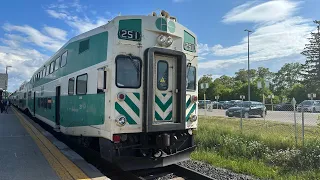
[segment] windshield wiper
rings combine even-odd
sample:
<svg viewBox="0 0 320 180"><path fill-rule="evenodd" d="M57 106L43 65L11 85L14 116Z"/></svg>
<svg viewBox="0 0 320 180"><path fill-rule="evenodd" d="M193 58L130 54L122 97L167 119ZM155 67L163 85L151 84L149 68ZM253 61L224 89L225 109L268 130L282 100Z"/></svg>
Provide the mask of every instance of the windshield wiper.
<svg viewBox="0 0 320 180"><path fill-rule="evenodd" d="M131 62L135 68L136 69L138 80L140 75L140 70L139 65L136 64L133 59L131 55L129 53L129 58Z"/></svg>

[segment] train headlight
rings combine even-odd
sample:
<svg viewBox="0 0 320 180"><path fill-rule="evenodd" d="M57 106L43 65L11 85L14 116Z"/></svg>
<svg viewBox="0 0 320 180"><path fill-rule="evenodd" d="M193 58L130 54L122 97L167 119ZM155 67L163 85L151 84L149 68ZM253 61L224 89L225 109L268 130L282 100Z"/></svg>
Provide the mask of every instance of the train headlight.
<svg viewBox="0 0 320 180"><path fill-rule="evenodd" d="M120 127L125 125L127 121L126 117L122 115L118 117L115 121L118 126L120 126Z"/></svg>
<svg viewBox="0 0 320 180"><path fill-rule="evenodd" d="M159 35L157 39L157 41L160 46L164 46L167 47L171 46L173 42L173 38L171 36Z"/></svg>
<svg viewBox="0 0 320 180"><path fill-rule="evenodd" d="M164 35L159 35L157 39L159 45L163 46L165 43L167 39L168 38Z"/></svg>
<svg viewBox="0 0 320 180"><path fill-rule="evenodd" d="M171 46L173 42L173 38L170 36L168 36L166 40L165 45L167 47Z"/></svg>
<svg viewBox="0 0 320 180"><path fill-rule="evenodd" d="M189 119L190 119L191 122L195 122L197 119L197 115L191 115Z"/></svg>

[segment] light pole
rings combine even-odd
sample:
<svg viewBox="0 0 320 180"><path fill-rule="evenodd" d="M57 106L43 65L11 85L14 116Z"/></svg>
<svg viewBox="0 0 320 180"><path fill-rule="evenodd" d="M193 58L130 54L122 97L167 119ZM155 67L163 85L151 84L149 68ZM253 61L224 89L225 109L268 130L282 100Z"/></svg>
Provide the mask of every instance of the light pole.
<svg viewBox="0 0 320 180"><path fill-rule="evenodd" d="M7 71L9 67L13 67L9 65L7 65L6 68L6 72L7 78L5 84L6 82L5 87L6 85L5 89L7 90L8 82L8 75Z"/></svg>
<svg viewBox="0 0 320 180"><path fill-rule="evenodd" d="M7 70L9 67L13 67L9 65L10 66L6 66L6 73L7 75Z"/></svg>
<svg viewBox="0 0 320 180"><path fill-rule="evenodd" d="M251 99L250 92L250 66L249 63L250 65L249 56L249 38L250 32L253 32L247 29L243 30L248 32L248 101L252 100Z"/></svg>

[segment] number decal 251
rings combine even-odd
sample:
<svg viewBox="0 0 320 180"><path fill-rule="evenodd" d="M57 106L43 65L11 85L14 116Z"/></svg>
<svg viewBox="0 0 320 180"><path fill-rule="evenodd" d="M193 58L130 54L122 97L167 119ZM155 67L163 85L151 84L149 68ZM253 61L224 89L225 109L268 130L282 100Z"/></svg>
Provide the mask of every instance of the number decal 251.
<svg viewBox="0 0 320 180"><path fill-rule="evenodd" d="M192 52L195 52L196 50L196 49L195 45L191 43L185 42L184 45L184 50Z"/></svg>
<svg viewBox="0 0 320 180"><path fill-rule="evenodd" d="M141 33L136 31L128 30L119 30L118 35L119 39L122 39L136 41L140 41L141 39Z"/></svg>

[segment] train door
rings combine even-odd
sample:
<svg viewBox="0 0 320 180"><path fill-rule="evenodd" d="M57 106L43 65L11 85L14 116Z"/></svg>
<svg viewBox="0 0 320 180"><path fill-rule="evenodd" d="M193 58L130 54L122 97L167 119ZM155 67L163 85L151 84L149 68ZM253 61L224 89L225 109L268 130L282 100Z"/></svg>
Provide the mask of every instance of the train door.
<svg viewBox="0 0 320 180"><path fill-rule="evenodd" d="M164 122L173 122L175 118L176 110L176 93L177 89L176 84L176 58L172 57L164 56L155 56L154 72L155 72L154 80L156 86L154 89L155 98L154 105L154 120L159 123Z"/></svg>
<svg viewBox="0 0 320 180"><path fill-rule="evenodd" d="M144 109L145 114L144 119L144 131L149 132L153 132L177 130L185 129L186 123L186 57L184 53L178 51L154 47L148 49L146 52L144 67L145 67L144 94Z"/></svg>
<svg viewBox="0 0 320 180"><path fill-rule="evenodd" d="M56 125L60 125L60 98L61 92L60 94L61 88L62 87L58 86L56 88L56 95L55 110L55 117Z"/></svg>
<svg viewBox="0 0 320 180"><path fill-rule="evenodd" d="M35 117L36 107L36 92L34 92L33 97L33 113Z"/></svg>

